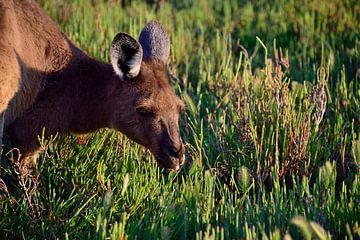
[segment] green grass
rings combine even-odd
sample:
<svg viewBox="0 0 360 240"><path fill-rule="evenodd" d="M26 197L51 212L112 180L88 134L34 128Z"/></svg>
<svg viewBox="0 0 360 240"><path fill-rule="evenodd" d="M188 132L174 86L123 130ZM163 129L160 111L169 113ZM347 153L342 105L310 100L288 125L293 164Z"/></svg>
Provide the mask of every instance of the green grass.
<svg viewBox="0 0 360 240"><path fill-rule="evenodd" d="M162 171L147 151L120 134L108 129L91 134L82 140L72 136L62 137L54 145L42 140L46 153L40 156L38 165L39 179L18 180L14 169L1 170L3 175L11 173L18 188L7 193L3 188L0 197L0 238L49 239L121 239L125 238L180 239L279 239L283 238L306 239L360 239L360 8L357 1L259 1L255 3L231 0L170 1L162 4L131 1L41 0L41 5L75 43L95 58L107 61L110 44L117 31L127 32L136 37L146 22L158 18L169 32L172 44L170 70L185 83L183 87L173 82L175 89L186 103L187 109L181 120L181 133L187 145L187 163L178 173Z"/></svg>

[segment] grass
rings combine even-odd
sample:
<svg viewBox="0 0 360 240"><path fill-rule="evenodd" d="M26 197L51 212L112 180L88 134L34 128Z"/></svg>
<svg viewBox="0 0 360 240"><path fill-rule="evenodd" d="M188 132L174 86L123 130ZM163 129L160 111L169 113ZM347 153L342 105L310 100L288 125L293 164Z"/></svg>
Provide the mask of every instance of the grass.
<svg viewBox="0 0 360 240"><path fill-rule="evenodd" d="M110 43L117 32L123 31L137 37L146 22L152 19L161 21L169 33L172 42L170 70L184 85L172 84L187 105L187 109L181 120L181 133L187 145L187 164L177 173L168 173L157 167L155 160L145 149L118 133L107 128L85 137L66 136L51 144L52 140L40 139L46 152L40 156L38 164L39 175L31 179L20 179L16 173L16 166L0 171L4 176L10 174L17 183L17 189L9 192L3 186L0 198L0 233L3 238L45 239L132 239L136 238L167 239L313 239L360 239L360 8L356 1L292 1L204 1L130 1L40 0L41 4L48 14L77 45L96 58L107 62Z"/></svg>

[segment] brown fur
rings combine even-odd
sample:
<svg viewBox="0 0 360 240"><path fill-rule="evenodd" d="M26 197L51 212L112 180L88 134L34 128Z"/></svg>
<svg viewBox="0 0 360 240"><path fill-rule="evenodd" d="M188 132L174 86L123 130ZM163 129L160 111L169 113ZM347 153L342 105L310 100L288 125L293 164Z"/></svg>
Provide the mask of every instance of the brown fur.
<svg viewBox="0 0 360 240"><path fill-rule="evenodd" d="M183 104L171 89L166 72L166 64L159 60L153 59L142 62L139 76L132 79L121 81L110 64L102 63L90 57L74 45L58 28L33 0L0 0L0 142L2 137L1 128L1 114L5 114L5 131L9 136L13 147L19 148L22 155L21 164L25 166L31 165L31 160L39 148L38 136L45 128L45 137L58 133L87 133L105 127L109 127L119 130L135 141L149 148L161 166L168 168L177 169L183 162L184 149L179 133L178 118ZM145 113L139 112L138 108L146 109Z"/></svg>

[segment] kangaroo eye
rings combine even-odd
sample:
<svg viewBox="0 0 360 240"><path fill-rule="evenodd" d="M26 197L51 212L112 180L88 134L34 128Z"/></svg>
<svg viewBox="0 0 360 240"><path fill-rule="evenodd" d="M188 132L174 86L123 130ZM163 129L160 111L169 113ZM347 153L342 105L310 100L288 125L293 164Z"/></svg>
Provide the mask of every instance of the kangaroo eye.
<svg viewBox="0 0 360 240"><path fill-rule="evenodd" d="M154 109L147 107L137 107L136 110L139 115L146 117L153 117L155 116L155 112Z"/></svg>

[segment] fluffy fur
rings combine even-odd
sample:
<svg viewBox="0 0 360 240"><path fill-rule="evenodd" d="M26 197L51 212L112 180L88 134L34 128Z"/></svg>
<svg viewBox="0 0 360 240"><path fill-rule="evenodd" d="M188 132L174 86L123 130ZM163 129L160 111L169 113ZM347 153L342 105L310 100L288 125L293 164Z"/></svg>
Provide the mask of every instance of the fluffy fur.
<svg viewBox="0 0 360 240"><path fill-rule="evenodd" d="M123 50L123 61L119 58L111 59L113 65L100 62L90 57L71 42L39 7L34 0L0 0L0 67L1 71L0 80L0 114L5 115L5 133L9 136L12 146L18 148L21 154L20 164L25 168L32 167L34 157L39 149L38 135L45 129L45 137L59 133L87 133L105 127L111 127L122 132L132 139L149 148L161 166L168 168L177 169L183 163L184 149L179 133L178 118L183 104L171 89L166 71L166 61L155 58L147 58L145 62L141 60L139 48L133 48L125 43L120 43L119 48ZM138 107L144 102L148 103L154 114L149 115L137 112ZM124 71L128 66L127 79L120 80ZM121 65L116 69L119 63L126 65ZM137 62L132 61L137 58Z"/></svg>

